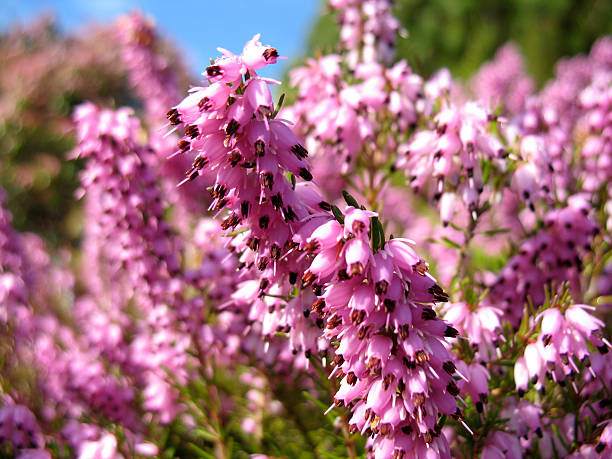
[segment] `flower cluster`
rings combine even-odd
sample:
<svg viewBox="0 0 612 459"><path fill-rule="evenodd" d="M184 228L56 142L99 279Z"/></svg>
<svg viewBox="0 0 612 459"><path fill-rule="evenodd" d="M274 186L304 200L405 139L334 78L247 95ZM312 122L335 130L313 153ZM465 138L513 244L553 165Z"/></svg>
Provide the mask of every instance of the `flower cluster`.
<svg viewBox="0 0 612 459"><path fill-rule="evenodd" d="M584 305L571 305L563 313L558 309L554 307L545 310L536 318L541 320L541 332L536 342L530 344L525 348L524 355L517 360L514 373L516 385L520 395L524 394L527 389L528 382L542 386L547 376L557 382L563 382L568 378L572 381L581 371L576 364L581 361L587 368L591 367L589 343L603 353L607 353L611 344L603 337L602 330L604 323L586 311L595 308Z"/></svg>
<svg viewBox="0 0 612 459"><path fill-rule="evenodd" d="M1 329L16 327L21 329L28 323L31 313L28 303L29 290L28 285L28 264L24 256L21 236L16 233L11 224L12 216L6 208L5 192L0 187L0 319L0 325ZM20 334L19 329L15 333ZM28 330L22 330L22 334Z"/></svg>
<svg viewBox="0 0 612 459"><path fill-rule="evenodd" d="M204 70L204 81L179 101L181 64L148 20L138 12L121 19L111 38L119 42L118 73L127 75L137 107L109 110L98 100L78 106L73 119L80 180L82 231L67 244L12 229L10 182L0 197L0 456L37 457L229 456L264 453L290 457L304 454L393 459L416 457L609 457L612 444L610 393L612 361L608 331L612 286L610 223L612 216L611 84L612 40L600 38L589 55L561 61L554 80L535 93L517 49L508 44L465 85L443 68L426 81L402 61L390 64L399 27L388 0L330 0L341 24L339 53L310 59L289 74L296 90L275 100L261 69L280 60L277 50L252 37L238 55L226 50Z"/></svg>
<svg viewBox="0 0 612 459"><path fill-rule="evenodd" d="M342 80L342 68L340 55L328 55L317 60L309 59L306 66L291 70L291 83L297 87L299 96L295 104L283 111L283 116L296 121L296 131L307 139L309 149L313 150L317 157L326 158L323 166L323 161L314 161L313 173L321 179L323 191L331 196L337 196L346 183L339 178L335 168L327 167L330 160L343 174L350 175L364 162L373 169L383 166L393 155L403 137L399 135L414 126L418 120L419 102L422 96L422 78L413 73L404 60L387 69L377 62L361 63L354 70L352 84ZM383 142L379 141L377 133L383 131L388 134Z"/></svg>
<svg viewBox="0 0 612 459"><path fill-rule="evenodd" d="M432 302L446 301L448 297L427 272L427 265L404 239L393 239L386 242L379 237L376 254L370 246L371 233L380 229L370 224L375 213L348 206L345 211L342 224L330 217L313 217L301 230L298 239L302 248L314 250L316 255L302 279L304 283L326 286L312 306L312 311L325 316L325 337L337 343L332 374L341 378L340 388L334 396L335 404L349 407L353 413L349 423L354 431L372 436L370 447L377 457L401 456L415 450L423 454L429 446L442 457L449 456L448 446L437 423L439 414L461 416L454 397L460 392L453 378L455 364L445 346L445 337L456 336L457 331L438 318L431 306Z"/></svg>
<svg viewBox="0 0 612 459"><path fill-rule="evenodd" d="M580 292L580 273L583 265L582 260L591 249L593 237L598 231L598 227L589 214L591 207L581 195L571 197L568 207L549 211L545 218L545 227L534 236L523 241L517 254L512 257L491 285L490 301L505 311L508 317L518 322L522 316L524 303L529 300L538 306L544 304L547 292L554 292L563 282L568 282L574 292Z"/></svg>
<svg viewBox="0 0 612 459"><path fill-rule="evenodd" d="M405 169L410 185L418 191L429 185L433 198L437 200L442 198L445 189L452 189L455 194L447 194L440 204L442 218L444 221L454 203L455 195L459 196L471 213L475 213L478 207L480 194L484 191L483 175L481 164L482 159L494 161L501 160L508 156L508 151L500 139L490 133L490 125L497 122L496 118L476 103L471 102L460 106L451 105L443 108L434 118L435 129L419 131L411 140L400 147L401 157L396 163L397 168Z"/></svg>
<svg viewBox="0 0 612 459"><path fill-rule="evenodd" d="M392 62L395 55L395 41L399 26L398 20L391 14L392 0L368 0L364 1L354 0L330 0L330 6L339 11L340 39L343 46L347 51L347 62L353 67L360 62L380 62L388 65Z"/></svg>
<svg viewBox="0 0 612 459"><path fill-rule="evenodd" d="M527 99L532 93L534 89L534 82L525 72L523 59L515 44L510 43L505 45L497 51L493 60L484 64L479 71L473 78L471 84L473 93L483 102L488 102L491 109L502 107L512 114L520 112L524 107Z"/></svg>
<svg viewBox="0 0 612 459"><path fill-rule="evenodd" d="M226 215L221 225L223 230L236 232L231 248L241 254L239 267L247 276L232 296L235 307L243 310L248 321L256 320L262 324L261 332L269 342L277 332L290 333L292 349L309 353L320 351L315 325L303 317L303 308L297 299L286 305L281 299L289 294L291 284L295 284L305 262L296 251L292 238L304 218L314 212L328 211L330 207L307 182L313 179L309 169L308 152L298 140L286 121L274 118L275 110L269 86L273 81L258 77L256 71L276 62L279 56L274 48L261 45L257 35L245 45L241 56L222 49L224 55L205 70L208 86L192 88L191 93L167 114L170 124L184 127L185 134L178 144L179 154L193 153L195 158L184 182L192 181L201 175L213 178L211 210ZM286 174L291 174L292 180L287 180ZM298 177L306 182L297 183Z"/></svg>
<svg viewBox="0 0 612 459"><path fill-rule="evenodd" d="M103 316L108 326L125 323L127 309L131 301L137 301L139 310L148 315L148 326L133 331L139 335L130 344L121 334L121 329L114 328L120 336L108 335L102 339L112 340L106 345L114 355L108 357L122 365L128 373L137 374L145 381L145 408L160 413L163 422L170 422L179 410L176 392L167 380L161 364L170 369L176 378L184 378L185 350L188 346L190 336L178 332L177 315L184 302L182 297L184 286L189 282L182 276L180 263L177 256L181 249L163 215L164 207L157 185L157 178L151 164L154 160L152 152L134 141L139 125L127 109L116 112L100 109L90 104L81 106L76 113L79 142L76 155L90 157L82 177L83 191L86 197L86 211L95 224L90 226L86 235L85 246L95 274L91 279L90 289L102 309L107 311ZM117 350L118 345L127 347Z"/></svg>

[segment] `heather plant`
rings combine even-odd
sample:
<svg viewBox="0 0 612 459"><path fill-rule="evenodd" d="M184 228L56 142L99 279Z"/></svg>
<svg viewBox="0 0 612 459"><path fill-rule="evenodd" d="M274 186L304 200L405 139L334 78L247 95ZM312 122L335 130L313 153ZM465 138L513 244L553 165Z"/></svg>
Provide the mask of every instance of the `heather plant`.
<svg viewBox="0 0 612 459"><path fill-rule="evenodd" d="M388 0L331 1L342 24L339 53L311 58L290 73L297 97L291 104L270 89L281 82L260 76L260 70L284 58L256 34L238 54L225 49L203 70L203 82L181 96L173 63L157 53L155 28L139 12L120 19L113 33L139 109L107 107L102 100L79 105L72 115L76 146L68 157L84 162L76 194L83 206L82 242L78 251L53 250L38 236L15 231L3 194L0 211L0 452L15 457L317 457L432 458L609 457L612 450L609 319L612 255L610 244L612 38L602 37L588 54L560 61L553 80L536 92L516 49L508 44L465 85L443 68L428 79L416 74L404 60L394 60L394 44L399 27Z"/></svg>

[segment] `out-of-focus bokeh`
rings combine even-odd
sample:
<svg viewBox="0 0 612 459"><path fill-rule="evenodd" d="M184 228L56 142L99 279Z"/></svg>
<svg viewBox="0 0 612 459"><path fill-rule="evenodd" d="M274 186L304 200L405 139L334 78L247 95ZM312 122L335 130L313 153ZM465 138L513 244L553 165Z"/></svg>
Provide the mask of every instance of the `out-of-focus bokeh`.
<svg viewBox="0 0 612 459"><path fill-rule="evenodd" d="M8 0L0 9L0 103L0 178L9 198L8 205L18 229L38 232L54 245L77 242L80 231L78 203L73 198L79 162L64 161L73 144L68 118L76 104L87 99L111 107L129 105L139 108L137 102L129 96L131 90L119 54L115 21L121 14L138 9L155 21L162 35L158 52L177 76L183 89L199 81L199 73L211 58L219 54L215 48L220 42L233 51L239 51L243 43L259 31L265 43L274 43L282 55L292 57L265 76L280 78L305 55L316 55L317 51L333 51L338 45L337 13L330 12L325 2L268 0L263 2L198 2L179 8L167 2L105 1L82 2L33 0L24 2ZM405 31L397 44L397 60L405 58L417 73L427 76L440 67L447 67L458 77L468 77L501 46L508 41L516 43L526 60L527 70L540 86L552 75L554 63L562 56L587 52L596 38L611 31L612 3L598 0L574 1L567 0L484 2L472 0L397 0L394 7Z"/></svg>
<svg viewBox="0 0 612 459"><path fill-rule="evenodd" d="M540 85L553 76L553 66L560 58L587 52L598 37L612 33L612 2L601 0L484 0L395 0L395 13L405 30L397 44L397 60L406 59L417 73L428 76L442 67L448 67L455 77L467 78L485 61L492 58L496 50L509 41L516 43L526 60L528 73L533 76ZM327 13L319 18L311 33L308 43L309 56L319 50L331 51L337 42L338 33L334 13Z"/></svg>

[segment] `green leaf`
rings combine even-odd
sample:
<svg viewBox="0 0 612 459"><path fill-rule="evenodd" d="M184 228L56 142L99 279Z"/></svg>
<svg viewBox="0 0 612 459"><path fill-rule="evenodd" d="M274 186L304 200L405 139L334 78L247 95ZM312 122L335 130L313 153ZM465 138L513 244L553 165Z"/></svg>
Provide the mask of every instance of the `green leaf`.
<svg viewBox="0 0 612 459"><path fill-rule="evenodd" d="M202 457L208 459L215 459L215 456L207 452L193 443L189 443L189 447L198 454L198 457Z"/></svg>
<svg viewBox="0 0 612 459"><path fill-rule="evenodd" d="M447 236L443 236L441 241L442 245L445 245L451 248L456 248L454 249L460 250L461 249L461 245L453 241L449 238Z"/></svg>
<svg viewBox="0 0 612 459"><path fill-rule="evenodd" d="M502 228L504 229L498 229L482 231L479 233L488 236L493 236L510 232L511 230L507 228Z"/></svg>
<svg viewBox="0 0 612 459"><path fill-rule="evenodd" d="M289 177L291 185L292 185L292 189L295 190L296 182L296 178L294 174L290 172L288 172Z"/></svg>
<svg viewBox="0 0 612 459"><path fill-rule="evenodd" d="M482 168L482 181L485 185L487 183L490 175L492 166L492 162L490 161L483 161Z"/></svg>
<svg viewBox="0 0 612 459"><path fill-rule="evenodd" d="M344 224L344 216L343 214L338 207L334 205L333 207L332 205L332 212L337 221L341 224Z"/></svg>
<svg viewBox="0 0 612 459"><path fill-rule="evenodd" d="M217 439L217 435L214 434L202 428L197 428L193 430L193 433L198 437L202 438L207 441L213 442Z"/></svg>
<svg viewBox="0 0 612 459"><path fill-rule="evenodd" d="M283 103L285 99L285 93L282 93L280 97L277 105L276 108L271 116L272 120L273 119L275 118L282 107Z"/></svg>
<svg viewBox="0 0 612 459"><path fill-rule="evenodd" d="M380 246L381 248L384 246L385 242L385 235L384 228L381 222L377 218L379 233L380 231L380 236L381 242Z"/></svg>
<svg viewBox="0 0 612 459"><path fill-rule="evenodd" d="M329 407L319 400L315 398L307 392L303 390L302 394L303 396L312 402L318 407L323 410L324 413Z"/></svg>
<svg viewBox="0 0 612 459"><path fill-rule="evenodd" d="M531 317L529 313L528 306L525 304L524 306L523 315L519 328L517 335L518 340L519 339L525 336L529 328L529 318Z"/></svg>
<svg viewBox="0 0 612 459"><path fill-rule="evenodd" d="M360 208L360 207L358 203L354 197L345 190L342 190L342 194L344 199L349 206L352 206L358 209Z"/></svg>
<svg viewBox="0 0 612 459"><path fill-rule="evenodd" d="M248 228L244 228L231 232L223 234L222 237L233 237L244 232L248 231Z"/></svg>
<svg viewBox="0 0 612 459"><path fill-rule="evenodd" d="M378 223L379 225L378 218L376 217L372 217L371 220L371 228L372 246L373 252L377 250L380 244L380 232L378 228Z"/></svg>
<svg viewBox="0 0 612 459"><path fill-rule="evenodd" d="M320 454L323 456L327 457L331 459L341 459L340 457L333 454L327 451L321 449Z"/></svg>

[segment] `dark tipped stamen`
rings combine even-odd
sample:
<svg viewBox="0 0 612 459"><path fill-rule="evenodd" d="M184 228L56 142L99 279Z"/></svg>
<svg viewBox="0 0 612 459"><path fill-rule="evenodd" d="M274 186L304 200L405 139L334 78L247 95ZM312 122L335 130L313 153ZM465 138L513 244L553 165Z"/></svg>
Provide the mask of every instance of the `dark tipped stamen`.
<svg viewBox="0 0 612 459"><path fill-rule="evenodd" d="M169 121L171 125L177 125L181 123L180 115L177 109L173 108L167 112L166 116Z"/></svg>

